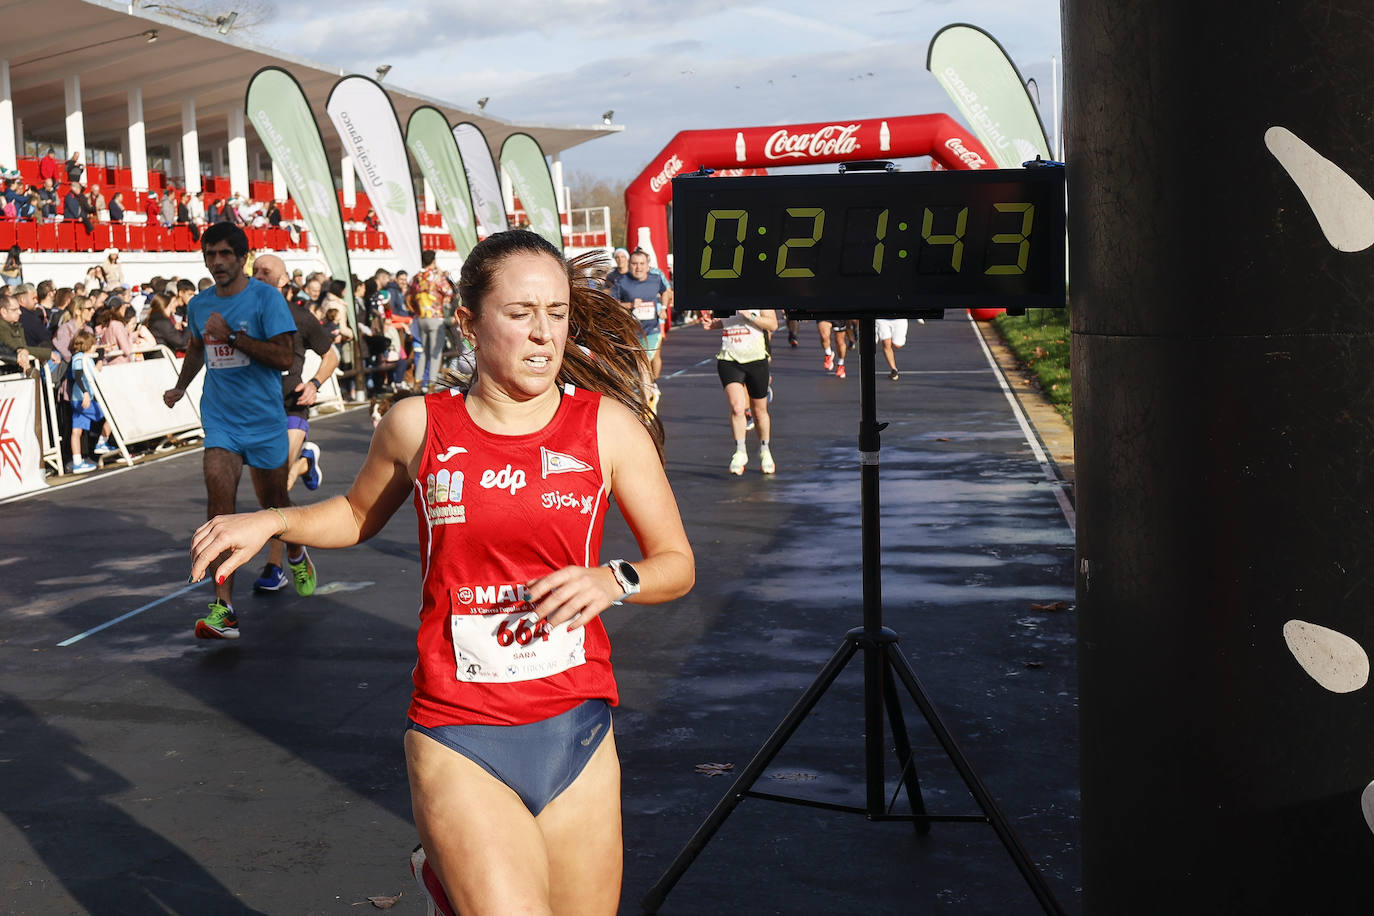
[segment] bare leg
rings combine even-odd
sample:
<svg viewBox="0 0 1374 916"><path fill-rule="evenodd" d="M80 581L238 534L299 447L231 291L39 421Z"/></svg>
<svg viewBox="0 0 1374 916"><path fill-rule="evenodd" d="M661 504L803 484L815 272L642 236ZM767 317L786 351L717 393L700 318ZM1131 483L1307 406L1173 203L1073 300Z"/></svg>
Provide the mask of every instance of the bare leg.
<svg viewBox="0 0 1374 916"><path fill-rule="evenodd" d="M207 518L235 513L236 495L243 465L243 458L236 453L220 448L206 448L203 454L203 468L207 497ZM219 565L218 560L211 564L209 571L216 580L216 596L223 604L231 605L234 573L228 574L223 582L218 581L217 570Z"/></svg>
<svg viewBox="0 0 1374 916"><path fill-rule="evenodd" d="M290 506L290 502L287 490L287 464L271 469L250 467L250 474L260 508ZM287 556L297 556L300 551L299 545L286 540Z"/></svg>
<svg viewBox="0 0 1374 916"><path fill-rule="evenodd" d="M285 488L288 494L298 478L308 468L308 463L301 457L301 451L307 437L304 430L292 428L287 431L289 447L289 454L286 466L288 470ZM268 563L283 567L283 542L273 538L269 543ZM290 504L289 494L284 502L270 505L284 506Z"/></svg>
<svg viewBox="0 0 1374 916"><path fill-rule="evenodd" d="M769 443L771 434L771 418L768 411L768 402L766 397L751 400L751 404L757 431L762 443Z"/></svg>
<svg viewBox="0 0 1374 916"><path fill-rule="evenodd" d="M418 732L408 731L405 744L415 821L429 863L459 913L609 916L617 911L622 871L619 770L613 737L609 734L575 782L534 818L516 793L468 759Z"/></svg>
<svg viewBox="0 0 1374 916"><path fill-rule="evenodd" d="M749 400L745 386L737 382L733 382L725 386L725 392L729 408L729 417L733 439L737 443L743 442L746 437L746 411L749 405Z"/></svg>

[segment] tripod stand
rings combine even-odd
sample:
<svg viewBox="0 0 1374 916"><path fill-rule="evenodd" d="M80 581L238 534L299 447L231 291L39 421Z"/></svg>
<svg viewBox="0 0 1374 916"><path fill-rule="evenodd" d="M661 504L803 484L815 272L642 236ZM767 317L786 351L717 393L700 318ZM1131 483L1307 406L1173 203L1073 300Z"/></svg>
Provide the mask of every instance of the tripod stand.
<svg viewBox="0 0 1374 916"><path fill-rule="evenodd" d="M878 458L881 430L887 425L876 423L875 394L876 354L874 318L866 317L860 320L861 390L861 422L860 427L863 626L851 629L820 673L742 772L641 903L645 913L657 913L665 898L732 811L746 797L862 814L872 821L911 821L919 835L927 835L933 822L979 822L991 825L1046 913L1063 914L1062 909L995 802L945 726L898 645L898 635L882 624ZM859 651L863 651L866 805L861 808L754 791L753 785L847 665ZM984 814L980 815L936 815L927 813L893 676L902 682ZM913 813L907 816L884 811L884 711L888 719L902 772L901 777Z"/></svg>

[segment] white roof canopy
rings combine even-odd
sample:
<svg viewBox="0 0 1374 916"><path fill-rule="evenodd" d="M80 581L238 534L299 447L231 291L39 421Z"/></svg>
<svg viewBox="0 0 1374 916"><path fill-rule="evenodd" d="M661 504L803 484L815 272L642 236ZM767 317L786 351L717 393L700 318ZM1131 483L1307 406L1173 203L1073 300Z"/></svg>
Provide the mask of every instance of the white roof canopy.
<svg viewBox="0 0 1374 916"><path fill-rule="evenodd" d="M0 0L4 16L2 57L8 59L14 115L22 120L25 139L58 140L66 136L64 79L79 74L86 145L92 148L118 150L128 128L128 90L141 87L147 146L170 148L181 141L183 100L194 99L199 141L202 151L228 144L228 112L242 107L249 79L262 67L273 65L287 69L300 82L313 108L332 161L337 163L344 152L324 110L333 83L348 73L236 40L232 29L227 35L158 13L155 3L133 6L98 0ZM618 125L566 126L516 124L472 111L384 82L403 127L415 107L431 104L453 122L470 121L482 129L495 153L509 134L522 131L534 137L549 156L622 128ZM249 156L262 149L250 125L248 132ZM156 41L148 42L148 30L156 30Z"/></svg>

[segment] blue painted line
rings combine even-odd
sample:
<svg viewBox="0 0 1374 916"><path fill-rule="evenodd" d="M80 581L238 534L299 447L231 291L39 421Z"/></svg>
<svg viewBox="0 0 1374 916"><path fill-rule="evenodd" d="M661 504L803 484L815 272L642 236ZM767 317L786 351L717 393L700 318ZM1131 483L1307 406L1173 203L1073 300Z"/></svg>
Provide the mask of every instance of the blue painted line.
<svg viewBox="0 0 1374 916"><path fill-rule="evenodd" d="M67 647L89 636L102 631L112 626L188 592L201 587L212 580L207 576L199 582L187 585L177 591L149 603L143 606L67 639L57 644L60 647Z"/></svg>

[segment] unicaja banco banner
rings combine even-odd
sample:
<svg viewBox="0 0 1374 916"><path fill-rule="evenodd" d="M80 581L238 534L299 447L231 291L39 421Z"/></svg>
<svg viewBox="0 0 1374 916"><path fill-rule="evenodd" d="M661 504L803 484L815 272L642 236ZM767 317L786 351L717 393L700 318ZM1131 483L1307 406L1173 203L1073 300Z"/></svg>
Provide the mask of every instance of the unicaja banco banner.
<svg viewBox="0 0 1374 916"><path fill-rule="evenodd" d="M361 76L348 76L336 83L327 99L326 110L354 164L354 170L365 190L400 267L412 273L419 269L421 248L416 194L400 126L393 106L384 89L371 79Z"/></svg>
<svg viewBox="0 0 1374 916"><path fill-rule="evenodd" d="M529 228L563 251L563 237L552 177L542 149L534 139L527 134L517 133L507 138L502 146L500 157L501 168L509 175L516 196L520 199L530 224Z"/></svg>
<svg viewBox="0 0 1374 916"><path fill-rule="evenodd" d="M1038 155L1045 159L1053 159L1039 114L1028 93L1021 75L1001 46L990 34L972 25L954 24L941 29L932 39L928 51L927 68L945 89L975 133L992 155L998 168L1018 168Z"/></svg>
<svg viewBox="0 0 1374 916"><path fill-rule="evenodd" d="M347 280L351 275L346 239L332 177L322 138L310 105L297 81L286 70L268 66L257 72L250 81L246 95L246 112L278 171L283 175L291 197L295 202L332 276ZM356 331L354 308L345 309L350 328ZM345 282L345 299L352 305L352 285Z"/></svg>
<svg viewBox="0 0 1374 916"><path fill-rule="evenodd" d="M406 131L406 144L428 183L460 256L465 260L477 242L476 221L471 200L463 159L446 118L439 110L429 106L420 106L411 114Z"/></svg>

